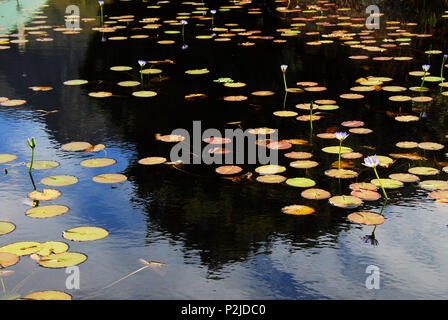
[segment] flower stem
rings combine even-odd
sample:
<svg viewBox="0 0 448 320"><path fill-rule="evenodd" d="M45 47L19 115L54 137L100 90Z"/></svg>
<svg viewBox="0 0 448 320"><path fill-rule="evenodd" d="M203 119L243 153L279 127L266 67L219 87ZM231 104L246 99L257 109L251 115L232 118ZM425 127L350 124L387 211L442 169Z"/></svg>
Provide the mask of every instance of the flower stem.
<svg viewBox="0 0 448 320"><path fill-rule="evenodd" d="M103 6L100 6L101 14L101 26L103 26Z"/></svg>
<svg viewBox="0 0 448 320"><path fill-rule="evenodd" d="M388 197L386 192L382 184L381 180L378 175L376 168L377 167L373 167L375 174L378 180L383 192L386 199L387 201L388 199Z"/></svg>
<svg viewBox="0 0 448 320"><path fill-rule="evenodd" d="M342 144L342 140L340 140L339 152L338 165L338 170L342 169L341 168L341 152Z"/></svg>
<svg viewBox="0 0 448 320"><path fill-rule="evenodd" d="M313 129L313 124L312 120L313 114L312 109L313 111L313 102L311 102L310 111L310 127L312 131Z"/></svg>
<svg viewBox="0 0 448 320"><path fill-rule="evenodd" d="M285 90L286 92L288 88L287 87L286 79L285 74L285 72L283 72L283 77Z"/></svg>
<svg viewBox="0 0 448 320"><path fill-rule="evenodd" d="M34 159L34 148L31 148L32 152L30 166L29 171L30 176L32 171Z"/></svg>

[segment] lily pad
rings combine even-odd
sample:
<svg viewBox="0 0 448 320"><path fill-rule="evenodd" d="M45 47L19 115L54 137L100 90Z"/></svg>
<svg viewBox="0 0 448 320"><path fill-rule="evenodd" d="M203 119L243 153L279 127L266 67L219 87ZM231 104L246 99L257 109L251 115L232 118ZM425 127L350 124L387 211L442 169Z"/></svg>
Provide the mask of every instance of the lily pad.
<svg viewBox="0 0 448 320"><path fill-rule="evenodd" d="M66 243L62 242L51 241L47 241L47 242L42 243L39 245L40 249L35 253L41 256L47 256L54 253L61 253L66 252L69 248L69 247Z"/></svg>
<svg viewBox="0 0 448 320"><path fill-rule="evenodd" d="M78 85L82 85L88 83L88 81L87 80L77 79L75 80L69 80L64 82L64 83L62 84L71 86Z"/></svg>
<svg viewBox="0 0 448 320"><path fill-rule="evenodd" d="M419 183L419 187L420 187L427 190L448 190L448 182L443 180L424 180L426 181L422 181Z"/></svg>
<svg viewBox="0 0 448 320"><path fill-rule="evenodd" d="M48 218L64 214L65 213L69 210L69 208L65 206L61 205L47 205L45 206L40 206L32 208L26 211L26 215L33 218Z"/></svg>
<svg viewBox="0 0 448 320"><path fill-rule="evenodd" d="M418 147L425 150L440 150L444 148L444 145L438 143L432 142L423 142L418 144Z"/></svg>
<svg viewBox="0 0 448 320"><path fill-rule="evenodd" d="M29 294L23 297L22 299L27 300L72 300L72 296L71 295L61 291L56 291L50 290L48 291L37 291Z"/></svg>
<svg viewBox="0 0 448 320"><path fill-rule="evenodd" d="M57 199L61 194L61 192L55 189L43 189L42 192L35 190L29 193L28 196L30 199L38 201L47 201Z"/></svg>
<svg viewBox="0 0 448 320"><path fill-rule="evenodd" d="M330 146L322 149L322 151L327 152L325 153L337 154L341 153L341 154L350 152L354 151L351 148L342 146L343 147L337 146Z"/></svg>
<svg viewBox="0 0 448 320"><path fill-rule="evenodd" d="M316 188L312 188L302 191L301 196L306 199L315 200L321 200L330 198L331 196L330 192L327 191L322 189Z"/></svg>
<svg viewBox="0 0 448 320"><path fill-rule="evenodd" d="M282 172L286 171L286 167L277 165L265 165L263 166L258 167L254 170L258 173L262 175L268 174L272 175L271 174L283 173Z"/></svg>
<svg viewBox="0 0 448 320"><path fill-rule="evenodd" d="M57 161L43 160L36 160L34 161L33 162L33 170L42 170L51 169L59 166L60 165ZM26 165L28 168L30 167L30 163L26 163Z"/></svg>
<svg viewBox="0 0 448 320"><path fill-rule="evenodd" d="M0 154L0 163L4 163L12 161L18 158L17 157L16 155L8 154Z"/></svg>
<svg viewBox="0 0 448 320"><path fill-rule="evenodd" d="M66 186L74 184L78 182L78 178L74 176L66 175L57 175L53 176L50 176L43 179L39 182L45 185L56 187L61 186Z"/></svg>
<svg viewBox="0 0 448 320"><path fill-rule="evenodd" d="M349 214L347 218L351 221L355 223L358 223L366 225L379 225L385 222L386 219L381 215L376 213L370 212L355 212L350 214Z"/></svg>
<svg viewBox="0 0 448 320"><path fill-rule="evenodd" d="M420 175L436 175L440 173L440 172L438 169L430 167L415 167L408 169L408 172L413 174Z"/></svg>
<svg viewBox="0 0 448 320"><path fill-rule="evenodd" d="M91 158L93 159L89 159L81 161L80 164L82 166L92 168L104 167L112 165L116 163L116 161L115 159L107 158Z"/></svg>
<svg viewBox="0 0 448 320"><path fill-rule="evenodd" d="M92 241L101 239L107 237L109 233L108 231L102 228L94 227L79 227L70 229L64 231L62 236L66 239L74 241Z"/></svg>
<svg viewBox="0 0 448 320"><path fill-rule="evenodd" d="M282 207L282 212L286 214L293 215L308 215L314 213L315 211L314 209L308 206L300 205L291 205L283 208Z"/></svg>
<svg viewBox="0 0 448 320"><path fill-rule="evenodd" d="M298 161L291 162L290 165L291 167L296 168L300 168L305 169L312 168L318 166L319 163L315 161L305 160L296 160Z"/></svg>
<svg viewBox="0 0 448 320"><path fill-rule="evenodd" d="M420 180L421 179L417 176L412 174L404 173L397 173L393 174L390 174L389 177L390 179L397 180L403 182L416 182Z"/></svg>
<svg viewBox="0 0 448 320"><path fill-rule="evenodd" d="M162 157L147 157L145 158L141 159L137 162L140 164L145 165L155 165L164 163L168 160L166 158Z"/></svg>
<svg viewBox="0 0 448 320"><path fill-rule="evenodd" d="M0 221L0 235L4 235L9 233L13 231L16 228L14 224L10 222L2 221Z"/></svg>
<svg viewBox="0 0 448 320"><path fill-rule="evenodd" d="M306 152L290 152L285 154L285 157L295 159L301 159L299 160L307 159L311 158L313 155L312 153Z"/></svg>
<svg viewBox="0 0 448 320"><path fill-rule="evenodd" d="M373 184L377 186L381 186L382 185L386 189L396 189L402 187L403 187L403 183L401 181L390 179L385 178L381 178L381 184L380 183L377 178L370 181Z"/></svg>
<svg viewBox="0 0 448 320"><path fill-rule="evenodd" d="M361 190L354 190L349 194L351 195L361 199L371 201L377 200L382 197L381 196L378 192L369 190L365 190L359 189Z"/></svg>
<svg viewBox="0 0 448 320"><path fill-rule="evenodd" d="M20 256L31 254L37 252L40 248L40 243L38 242L30 242L27 241L23 242L18 242L7 245L0 248L0 252L6 252L14 254Z"/></svg>
<svg viewBox="0 0 448 320"><path fill-rule="evenodd" d="M328 177L343 179L348 179L353 178L358 176L358 174L356 171L345 169L331 169L325 171L325 175L330 176Z"/></svg>
<svg viewBox="0 0 448 320"><path fill-rule="evenodd" d="M65 151L83 151L93 146L90 143L86 142L71 142L61 146L61 149Z"/></svg>
<svg viewBox="0 0 448 320"><path fill-rule="evenodd" d="M216 172L223 175L230 175L239 173L243 170L241 167L233 165L229 165L225 166L221 166L215 169Z"/></svg>
<svg viewBox="0 0 448 320"><path fill-rule="evenodd" d="M363 204L363 201L359 198L353 196L349 196L344 195L340 196L336 196L332 197L329 199L329 203L334 206L341 208L350 209L355 208Z"/></svg>
<svg viewBox="0 0 448 320"><path fill-rule="evenodd" d="M65 268L65 267L78 265L86 260L87 256L83 254L74 252L63 252L65 253L53 254L39 259L38 264L44 267L51 268Z"/></svg>
<svg viewBox="0 0 448 320"><path fill-rule="evenodd" d="M121 174L120 174L104 173L106 174L101 174L96 176L91 179L96 182L101 183L107 184L108 183L118 183L123 182L127 180L127 178L125 175Z"/></svg>
<svg viewBox="0 0 448 320"><path fill-rule="evenodd" d="M157 93L153 91L149 91L148 90L144 91L136 91L132 93L133 96L143 98L153 97L157 95Z"/></svg>
<svg viewBox="0 0 448 320"><path fill-rule="evenodd" d="M286 184L287 184L294 187L309 188L315 186L316 184L314 180L307 178L291 178L286 180Z"/></svg>
<svg viewBox="0 0 448 320"><path fill-rule="evenodd" d="M285 181L286 179L286 177L279 175L263 175L256 178L257 181L263 183L281 183Z"/></svg>
<svg viewBox="0 0 448 320"><path fill-rule="evenodd" d="M122 81L117 83L119 86L126 87L132 87L140 85L140 82L138 81Z"/></svg>
<svg viewBox="0 0 448 320"><path fill-rule="evenodd" d="M9 267L10 266L15 265L19 260L20 259L18 255L8 252L1 252L0 250L0 269Z"/></svg>
<svg viewBox="0 0 448 320"><path fill-rule="evenodd" d="M353 183L349 185L349 188L352 190L367 190L376 191L378 188L379 187L374 184L365 182L362 182L358 183Z"/></svg>

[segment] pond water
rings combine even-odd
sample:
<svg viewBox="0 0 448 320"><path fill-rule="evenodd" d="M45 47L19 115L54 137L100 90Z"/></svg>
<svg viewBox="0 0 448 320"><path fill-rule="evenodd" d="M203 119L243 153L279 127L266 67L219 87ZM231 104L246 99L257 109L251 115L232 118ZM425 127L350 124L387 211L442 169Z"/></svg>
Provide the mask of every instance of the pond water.
<svg viewBox="0 0 448 320"><path fill-rule="evenodd" d="M16 160L0 164L0 221L13 222L16 230L0 236L0 247L23 241L61 241L69 244L69 252L80 252L88 259L79 265L80 289L66 288L66 268L44 268L24 254L16 264L7 268L15 273L3 278L8 292L15 288L21 297L35 291L60 290L77 299L442 299L448 296L448 204L427 196L431 191L414 182L405 182L402 188L386 190L390 199L385 203L381 187L377 191L382 197L351 209L336 208L327 200L306 200L300 194L305 189L284 183L270 184L258 182L257 164L237 164L253 177L233 180L214 172L221 165L185 164L181 167L166 164L140 165L139 159L156 156L169 158L173 144L156 140L155 134L167 135L179 127L192 131L193 121L201 121L202 128L235 129L237 120L242 128L276 128L280 139L301 139L306 141L279 152L280 163L288 169L280 174L287 178L305 177L316 181L315 188L327 190L333 196L350 194L349 184L375 180L374 170L362 165L364 157L376 154L389 157L395 162L387 168L377 167L382 180L394 173L407 173L410 167L431 167L440 171L433 175L418 175L419 179L447 181L445 149L400 148L395 145L402 141L446 143L447 98L439 81L424 81L425 93L408 90L422 85L421 77L408 74L412 71L422 71L422 64L429 64L431 76L439 76L446 48L445 1L369 1L334 1L335 5L325 1L291 1L285 13L286 1L207 2L105 1L103 8L105 29L100 29L100 7L96 1L4 1L0 1L0 97L27 100L23 105L0 107L0 153L17 155ZM50 175L72 175L80 179L75 185L55 187L63 194L58 198L38 205L67 205L69 212L50 218L32 218L24 214L33 204L27 193L49 187L39 181ZM341 130L350 134L342 143L364 156L351 160L358 177L338 179L325 175L339 155L322 152L323 147L339 145L338 140L316 136ZM338 110L315 110L324 118L314 121L312 133L309 122L273 115L273 111L288 110L306 116L310 112L295 106L324 99L335 100ZM70 241L61 236L65 230L81 226L101 227L110 233L106 238L87 242ZM24 163L30 161L29 136L36 139L35 160L57 160L59 167L32 171L33 182ZM348 214L359 211L382 212L387 221L376 227L350 222ZM284 154L293 151L311 152L318 166L308 169L292 168ZM366 5L374 3L381 8L380 29L365 32ZM95 152L62 151L61 146L74 140L106 145L106 149ZM64 16L68 5L78 5L81 29L68 30ZM91 169L80 165L81 160L104 156L117 160L112 166ZM161 73L143 74L144 85L120 87L118 81L141 81L138 60L148 61L143 68L161 69ZM128 178L122 183L105 184L92 181L94 176L105 173L122 173ZM367 266L379 267L380 289L366 289ZM369 76L390 78L361 93L350 90ZM315 212L309 215L288 215L281 209L293 204L310 206ZM139 259L164 263L139 272L103 290L98 290L142 267ZM372 132L365 134L349 132L343 121L359 120ZM431 97L430 102L390 101L390 96ZM247 86L231 88L213 80L230 78ZM281 65L288 65L285 75L288 88L301 88L300 92L285 92ZM134 97L131 92L150 90L158 95L146 98ZM414 154L426 159L415 160L393 157L389 154ZM325 91L309 91L301 82L315 82ZM87 79L84 85L64 85L65 80ZM93 92L111 92L113 96L102 98L88 96ZM363 99L346 99L340 96L347 93L363 94ZM255 96L250 93L263 90L275 92L273 96ZM188 101L184 96L201 93L208 97ZM400 122L396 116L413 115L416 121ZM189 75L186 70L208 69L207 74ZM111 71L112 66L131 66L131 71ZM403 86L406 91L385 91L386 86ZM225 101L227 96L245 96L245 101ZM32 91L33 86L52 87L50 91ZM375 230L375 244L364 239ZM181 19L187 19L183 34L165 31L182 31ZM211 38L197 39L197 35L215 34ZM218 10L213 18L208 8ZM300 30L295 34L281 29Z"/></svg>

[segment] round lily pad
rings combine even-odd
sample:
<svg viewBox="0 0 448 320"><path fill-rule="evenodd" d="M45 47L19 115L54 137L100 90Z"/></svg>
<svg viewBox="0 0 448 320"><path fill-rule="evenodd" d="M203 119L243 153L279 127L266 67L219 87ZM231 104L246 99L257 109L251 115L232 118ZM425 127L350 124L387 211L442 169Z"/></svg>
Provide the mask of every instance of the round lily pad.
<svg viewBox="0 0 448 320"><path fill-rule="evenodd" d="M294 187L309 188L315 186L315 184L316 184L314 180L306 178L291 178L286 180L286 184L287 184Z"/></svg>
<svg viewBox="0 0 448 320"><path fill-rule="evenodd" d="M404 141L396 143L396 146L400 148L410 149L418 147L418 143L417 142L407 141Z"/></svg>
<svg viewBox="0 0 448 320"><path fill-rule="evenodd" d="M13 231L16 228L14 224L10 222L2 221L0 221L0 235L4 235L9 233Z"/></svg>
<svg viewBox="0 0 448 320"><path fill-rule="evenodd" d="M8 154L0 154L0 163L4 163L12 161L18 158L17 157L16 155Z"/></svg>
<svg viewBox="0 0 448 320"><path fill-rule="evenodd" d="M285 181L286 179L286 177L279 175L263 175L256 178L257 181L263 183L281 183Z"/></svg>
<svg viewBox="0 0 448 320"><path fill-rule="evenodd" d="M138 81L122 81L117 83L119 86L126 87L132 87L140 85L140 82Z"/></svg>
<svg viewBox="0 0 448 320"><path fill-rule="evenodd" d="M82 166L92 168L104 167L112 165L116 163L116 161L115 159L107 158L91 158L93 159L89 159L81 161L80 164Z"/></svg>
<svg viewBox="0 0 448 320"><path fill-rule="evenodd" d="M57 175L53 176L50 176L43 179L39 182L45 185L56 187L61 186L66 186L74 184L78 182L78 178L74 176L66 175Z"/></svg>
<svg viewBox="0 0 448 320"><path fill-rule="evenodd" d="M340 196L334 196L329 199L329 203L334 206L342 208L349 209L355 208L361 205L362 205L363 201L359 198L353 196L349 196L344 195Z"/></svg>
<svg viewBox="0 0 448 320"><path fill-rule="evenodd" d="M283 150L288 149L292 147L292 144L289 143L284 141L275 141L268 143L266 146L267 148L277 150Z"/></svg>
<svg viewBox="0 0 448 320"><path fill-rule="evenodd" d="M390 179L397 180L403 182L416 182L420 180L421 179L417 176L412 174L404 173L397 173L393 174L390 174L389 177Z"/></svg>
<svg viewBox="0 0 448 320"><path fill-rule="evenodd" d="M293 215L308 215L314 213L315 211L314 209L308 206L300 205L291 205L283 208L282 207L282 212L286 214Z"/></svg>
<svg viewBox="0 0 448 320"><path fill-rule="evenodd" d="M419 183L419 187L420 187L427 190L448 190L448 182L443 180L424 180L426 181L422 181Z"/></svg>
<svg viewBox="0 0 448 320"><path fill-rule="evenodd" d="M0 250L0 269L8 267L16 264L19 260L19 256L15 254L8 252L1 252Z"/></svg>
<svg viewBox="0 0 448 320"><path fill-rule="evenodd" d="M439 200L440 199L448 199L448 190L437 190L428 194L429 197L435 199Z"/></svg>
<svg viewBox="0 0 448 320"><path fill-rule="evenodd" d="M20 256L31 254L37 252L40 248L40 243L38 242L30 242L26 241L24 242L18 242L7 245L4 246L0 248L0 252L6 252L14 254Z"/></svg>
<svg viewBox="0 0 448 320"><path fill-rule="evenodd" d="M306 152L290 152L285 154L285 157L295 159L301 159L299 160L307 159L311 158L313 155L312 153Z"/></svg>
<svg viewBox="0 0 448 320"><path fill-rule="evenodd" d="M36 252L35 253L41 256L47 256L54 253L61 253L66 252L69 248L69 247L66 243L62 242L51 241L47 241L47 242L42 243L39 245L40 249Z"/></svg>
<svg viewBox="0 0 448 320"><path fill-rule="evenodd" d="M144 98L153 97L157 95L157 93L153 91L149 91L147 90L145 91L136 91L132 93L133 96L138 97Z"/></svg>
<svg viewBox="0 0 448 320"><path fill-rule="evenodd" d="M322 149L322 151L327 152L325 153L337 154L341 153L341 154L350 152L354 151L351 148L342 146L343 147L337 146L330 146Z"/></svg>
<svg viewBox="0 0 448 320"><path fill-rule="evenodd" d="M55 161L45 160L34 160L33 163L33 170L42 170L51 169L59 166L59 163ZM26 165L29 169L30 166L30 163L26 163Z"/></svg>
<svg viewBox="0 0 448 320"><path fill-rule="evenodd" d="M23 297L22 299L27 300L72 300L72 296L71 295L61 291L56 291L50 290L48 291L37 291L29 294Z"/></svg>
<svg viewBox="0 0 448 320"><path fill-rule="evenodd" d="M282 111L277 111L273 112L274 115L280 117L294 117L298 115L298 113L293 111L281 110Z"/></svg>
<svg viewBox="0 0 448 320"><path fill-rule="evenodd" d="M93 146L90 143L86 142L71 142L61 146L61 149L65 151L83 151Z"/></svg>
<svg viewBox="0 0 448 320"><path fill-rule="evenodd" d="M155 165L164 163L168 160L166 158L162 157L147 157L145 158L141 159L137 162L140 164L145 165Z"/></svg>
<svg viewBox="0 0 448 320"><path fill-rule="evenodd" d="M349 179L358 176L358 174L356 171L345 169L331 169L325 171L325 175L326 175L330 177L342 179Z"/></svg>
<svg viewBox="0 0 448 320"><path fill-rule="evenodd" d="M62 84L71 86L76 85L82 85L88 83L88 81L87 80L77 79L75 80L69 80L64 82L64 83Z"/></svg>
<svg viewBox="0 0 448 320"><path fill-rule="evenodd" d="M28 196L30 199L38 201L46 201L53 200L57 198L61 195L61 192L55 189L43 189L42 192L35 190L29 193Z"/></svg>
<svg viewBox="0 0 448 320"><path fill-rule="evenodd" d="M83 254L74 252L62 252L64 253L53 254L39 259L38 264L44 267L51 268L65 268L65 267L78 265L86 260L87 256Z"/></svg>
<svg viewBox="0 0 448 320"><path fill-rule="evenodd" d="M216 172L223 175L230 175L239 173L243 170L241 167L233 165L229 165L225 166L221 166L215 169Z"/></svg>
<svg viewBox="0 0 448 320"><path fill-rule="evenodd" d="M355 212L350 214L349 214L347 218L351 221L355 223L358 223L366 225L379 225L385 222L386 219L381 215L376 213L368 212Z"/></svg>
<svg viewBox="0 0 448 320"><path fill-rule="evenodd" d="M311 189L307 189L301 192L301 196L306 199L315 200L321 200L330 198L331 196L330 192L327 191L322 189L316 188L309 188Z"/></svg>
<svg viewBox="0 0 448 320"><path fill-rule="evenodd" d="M254 170L258 173L263 175L268 174L275 174L280 173L286 171L286 167L277 165L265 165L263 166L258 167Z"/></svg>
<svg viewBox="0 0 448 320"><path fill-rule="evenodd" d="M440 173L440 172L438 169L430 167L415 167L408 169L408 172L413 174L420 175L436 175Z"/></svg>
<svg viewBox="0 0 448 320"><path fill-rule="evenodd" d="M360 182L362 183L353 183L349 185L349 188L352 190L367 190L376 191L378 188L379 187L374 184L365 182Z"/></svg>
<svg viewBox="0 0 448 320"><path fill-rule="evenodd" d="M204 68L205 69L197 69L189 70L185 71L186 74L193 75L199 75L206 74L210 72L208 69Z"/></svg>
<svg viewBox="0 0 448 320"><path fill-rule="evenodd" d="M90 97L99 98L104 98L112 96L112 93L110 92L98 91L100 92L91 92L88 94Z"/></svg>
<svg viewBox="0 0 448 320"><path fill-rule="evenodd" d="M370 181L373 184L377 186L381 186L382 185L386 189L394 189L398 188L403 187L403 183L401 181L390 179L385 178L381 178L381 184L380 183L377 178Z"/></svg>
<svg viewBox="0 0 448 320"><path fill-rule="evenodd" d="M127 71L132 70L132 67L128 66L114 66L109 68L111 69L109 70L116 71Z"/></svg>
<svg viewBox="0 0 448 320"><path fill-rule="evenodd" d="M121 174L120 174L104 173L106 174L101 174L96 176L91 179L96 182L101 183L107 184L108 183L118 183L123 182L127 180L127 178L125 175Z"/></svg>
<svg viewBox="0 0 448 320"><path fill-rule="evenodd" d="M26 211L26 215L33 218L48 218L64 214L65 213L69 210L69 208L65 206L61 205L47 205L45 206L40 206L32 208Z"/></svg>
<svg viewBox="0 0 448 320"><path fill-rule="evenodd" d="M101 239L107 237L109 233L108 231L102 228L96 227L79 227L70 229L64 231L62 236L66 239L74 241L92 241Z"/></svg>
<svg viewBox="0 0 448 320"><path fill-rule="evenodd" d="M411 115L405 115L401 116L396 116L395 119L396 121L403 122L411 122L418 121L419 119L419 117Z"/></svg>
<svg viewBox="0 0 448 320"><path fill-rule="evenodd" d="M296 168L306 169L311 168L318 166L318 162L309 160L296 160L298 161L291 162L290 165L291 167Z"/></svg>
<svg viewBox="0 0 448 320"><path fill-rule="evenodd" d="M371 201L378 200L381 196L378 192L369 190L365 190L361 189L359 190L354 190L349 194L351 195L361 199Z"/></svg>
<svg viewBox="0 0 448 320"><path fill-rule="evenodd" d="M440 150L444 148L444 145L438 143L432 142L423 142L418 144L418 147L425 150Z"/></svg>

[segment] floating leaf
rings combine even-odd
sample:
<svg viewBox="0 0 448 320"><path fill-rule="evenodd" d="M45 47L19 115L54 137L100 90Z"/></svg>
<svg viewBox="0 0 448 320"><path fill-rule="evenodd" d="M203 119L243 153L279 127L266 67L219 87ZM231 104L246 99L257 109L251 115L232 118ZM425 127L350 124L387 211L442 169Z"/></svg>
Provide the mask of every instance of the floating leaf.
<svg viewBox="0 0 448 320"><path fill-rule="evenodd" d="M282 212L289 215L308 215L314 213L315 211L314 209L308 206L300 205L292 205L282 208Z"/></svg>
<svg viewBox="0 0 448 320"><path fill-rule="evenodd" d="M8 252L4 252L0 251L0 269L8 267L16 264L19 260L19 256L13 253Z"/></svg>
<svg viewBox="0 0 448 320"><path fill-rule="evenodd" d="M119 86L126 87L132 87L140 85L140 82L136 81L122 81L117 83Z"/></svg>
<svg viewBox="0 0 448 320"><path fill-rule="evenodd" d="M53 176L50 176L43 179L39 182L45 185L56 187L61 186L66 186L74 184L78 182L78 178L74 176L66 175L57 175Z"/></svg>
<svg viewBox="0 0 448 320"><path fill-rule="evenodd" d="M393 174L390 174L389 177L390 179L397 180L403 182L416 182L420 180L421 179L417 176L412 174L402 173L397 173Z"/></svg>
<svg viewBox="0 0 448 320"><path fill-rule="evenodd" d="M100 151L105 149L105 145L103 144L98 144L93 146L92 146L84 150L84 152L95 152Z"/></svg>
<svg viewBox="0 0 448 320"><path fill-rule="evenodd" d="M157 95L157 93L153 91L137 91L132 93L133 96L138 97L144 98L153 97Z"/></svg>
<svg viewBox="0 0 448 320"><path fill-rule="evenodd" d="M55 161L45 160L34 160L33 163L33 170L42 170L51 169L59 166L60 165L59 163ZM30 163L26 163L26 165L28 168L30 167Z"/></svg>
<svg viewBox="0 0 448 320"><path fill-rule="evenodd" d="M448 191L444 190L436 190L438 191L434 191L427 195L430 197L434 199L440 200L441 199L448 199Z"/></svg>
<svg viewBox="0 0 448 320"><path fill-rule="evenodd" d="M37 252L40 248L40 243L38 242L17 242L2 247L0 248L0 252L6 252L14 254L20 256L31 254Z"/></svg>
<svg viewBox="0 0 448 320"><path fill-rule="evenodd" d="M418 143L416 142L404 141L402 142L398 142L396 145L397 147L402 148L414 148L418 147Z"/></svg>
<svg viewBox="0 0 448 320"><path fill-rule="evenodd" d="M66 243L62 242L51 241L47 241L47 242L42 243L39 245L40 249L35 253L41 256L47 256L53 253L61 253L66 252L69 248L69 247Z"/></svg>
<svg viewBox="0 0 448 320"><path fill-rule="evenodd" d="M64 292L60 291L55 291L49 290L51 291L37 291L29 294L22 298L25 300L72 300L72 296Z"/></svg>
<svg viewBox="0 0 448 320"><path fill-rule="evenodd" d="M315 188L312 188L302 191L301 196L304 198L312 200L320 200L327 199L331 197L331 195L328 191L321 189Z"/></svg>
<svg viewBox="0 0 448 320"><path fill-rule="evenodd" d="M89 159L81 161L80 164L82 166L92 168L104 167L112 165L116 163L116 161L115 159L107 158L91 158L93 159Z"/></svg>
<svg viewBox="0 0 448 320"><path fill-rule="evenodd" d="M438 143L430 142L421 142L423 143L419 143L418 146L420 149L429 150L440 150L444 148L444 145Z"/></svg>
<svg viewBox="0 0 448 320"><path fill-rule="evenodd" d="M62 84L71 86L78 85L82 85L88 83L88 81L87 80L77 79L75 80L69 80L64 82L64 83Z"/></svg>
<svg viewBox="0 0 448 320"><path fill-rule="evenodd" d="M223 175L230 175L239 173L243 170L241 167L233 165L229 165L225 166L221 166L215 169L216 172Z"/></svg>
<svg viewBox="0 0 448 320"><path fill-rule="evenodd" d="M305 160L296 160L298 161L291 162L290 165L291 167L296 168L300 168L305 169L312 168L318 166L319 163L315 161Z"/></svg>
<svg viewBox="0 0 448 320"><path fill-rule="evenodd" d="M285 154L285 157L295 159L308 159L312 157L313 156L312 153L306 152L290 152Z"/></svg>
<svg viewBox="0 0 448 320"><path fill-rule="evenodd" d="M286 171L286 167L277 165L265 165L263 166L258 167L254 170L258 173L263 175L268 174L275 174L280 173Z"/></svg>
<svg viewBox="0 0 448 320"><path fill-rule="evenodd" d="M86 260L87 256L83 254L74 252L63 252L65 253L53 254L39 259L38 264L44 267L51 268L65 268L65 267L78 265Z"/></svg>
<svg viewBox="0 0 448 320"><path fill-rule="evenodd" d="M12 161L18 158L17 157L16 155L8 154L0 154L0 163L4 163Z"/></svg>
<svg viewBox="0 0 448 320"><path fill-rule="evenodd" d="M429 190L448 190L448 182L443 180L424 180L426 181L422 181L419 183L419 187Z"/></svg>
<svg viewBox="0 0 448 320"><path fill-rule="evenodd" d="M416 153L401 153L397 154L396 153L392 154L388 154L392 157L395 158L401 158L413 160L427 160L427 158L421 156Z"/></svg>
<svg viewBox="0 0 448 320"><path fill-rule="evenodd" d="M197 69L189 70L185 71L186 74L193 75L199 75L206 74L210 72L208 69L204 68L205 69Z"/></svg>
<svg viewBox="0 0 448 320"><path fill-rule="evenodd" d="M390 179L385 178L381 178L381 183L376 179L371 180L371 183L377 186L381 186L382 185L386 189L394 189L398 188L403 187L403 183L401 181Z"/></svg>
<svg viewBox="0 0 448 320"><path fill-rule="evenodd" d="M286 179L286 177L279 175L263 175L256 178L257 181L263 183L281 183L285 181Z"/></svg>
<svg viewBox="0 0 448 320"><path fill-rule="evenodd" d="M110 70L115 71L127 71L132 70L132 67L126 66L114 66L110 68Z"/></svg>
<svg viewBox="0 0 448 320"><path fill-rule="evenodd" d="M155 165L164 163L168 160L166 158L162 157L147 157L145 158L141 159L137 162L140 164L145 165Z"/></svg>
<svg viewBox="0 0 448 320"><path fill-rule="evenodd" d="M69 208L65 206L61 205L47 205L45 206L40 206L32 208L26 211L26 215L33 218L48 218L64 214L65 213L69 210Z"/></svg>
<svg viewBox="0 0 448 320"><path fill-rule="evenodd" d="M349 188L352 190L367 190L376 191L378 188L379 187L374 184L365 182L360 182L362 183L353 183L349 185Z"/></svg>
<svg viewBox="0 0 448 320"><path fill-rule="evenodd" d="M109 233L108 231L102 228L94 227L79 227L70 229L64 231L62 236L66 239L74 241L92 241L101 239L107 237Z"/></svg>
<svg viewBox="0 0 448 320"><path fill-rule="evenodd" d="M65 151L83 151L93 146L90 143L86 142L70 142L72 143L68 143L61 146L61 149Z"/></svg>
<svg viewBox="0 0 448 320"><path fill-rule="evenodd" d="M123 182L127 180L127 178L126 176L122 174L117 174L108 173L104 174L101 174L96 176L91 179L94 181L100 183L106 183L104 184L111 183L118 183Z"/></svg>
<svg viewBox="0 0 448 320"><path fill-rule="evenodd" d="M43 189L42 192L35 190L29 193L28 196L30 199L38 201L47 201L57 199L61 194L61 192L55 189Z"/></svg>
<svg viewBox="0 0 448 320"><path fill-rule="evenodd" d="M365 200L371 201L378 200L381 196L378 192L369 190L365 190L361 189L359 190L353 190L350 194L355 197Z"/></svg>
<svg viewBox="0 0 448 320"><path fill-rule="evenodd" d="M112 93L110 92L98 91L100 92L91 92L88 94L90 97L99 98L104 98L112 96Z"/></svg>
<svg viewBox="0 0 448 320"><path fill-rule="evenodd" d="M349 214L347 218L351 221L355 223L358 223L366 225L379 225L385 222L386 219L381 215L376 213L368 212L355 212L350 214Z"/></svg>
<svg viewBox="0 0 448 320"><path fill-rule="evenodd" d="M358 176L358 173L352 170L344 169L331 169L325 171L325 175L329 176L330 177L342 179L348 179L353 178Z"/></svg>
<svg viewBox="0 0 448 320"><path fill-rule="evenodd" d="M337 154L341 153L341 154L350 152L354 151L351 148L342 146L343 147L337 146L330 146L322 149L322 151L327 152L325 153Z"/></svg>
<svg viewBox="0 0 448 320"><path fill-rule="evenodd" d="M440 173L441 172L437 169L429 167L413 167L408 170L408 172L413 174L420 175L435 175Z"/></svg>
<svg viewBox="0 0 448 320"><path fill-rule="evenodd" d="M336 196L332 197L329 199L329 203L334 206L342 208L349 209L355 208L363 204L362 200L356 197L352 196L347 196L344 195L340 196Z"/></svg>
<svg viewBox="0 0 448 320"><path fill-rule="evenodd" d="M16 228L14 224L10 222L0 221L0 235L4 235L9 233L13 231Z"/></svg>
<svg viewBox="0 0 448 320"><path fill-rule="evenodd" d="M291 178L286 180L286 184L295 187L307 188L315 186L315 184L316 184L314 180L306 178Z"/></svg>

